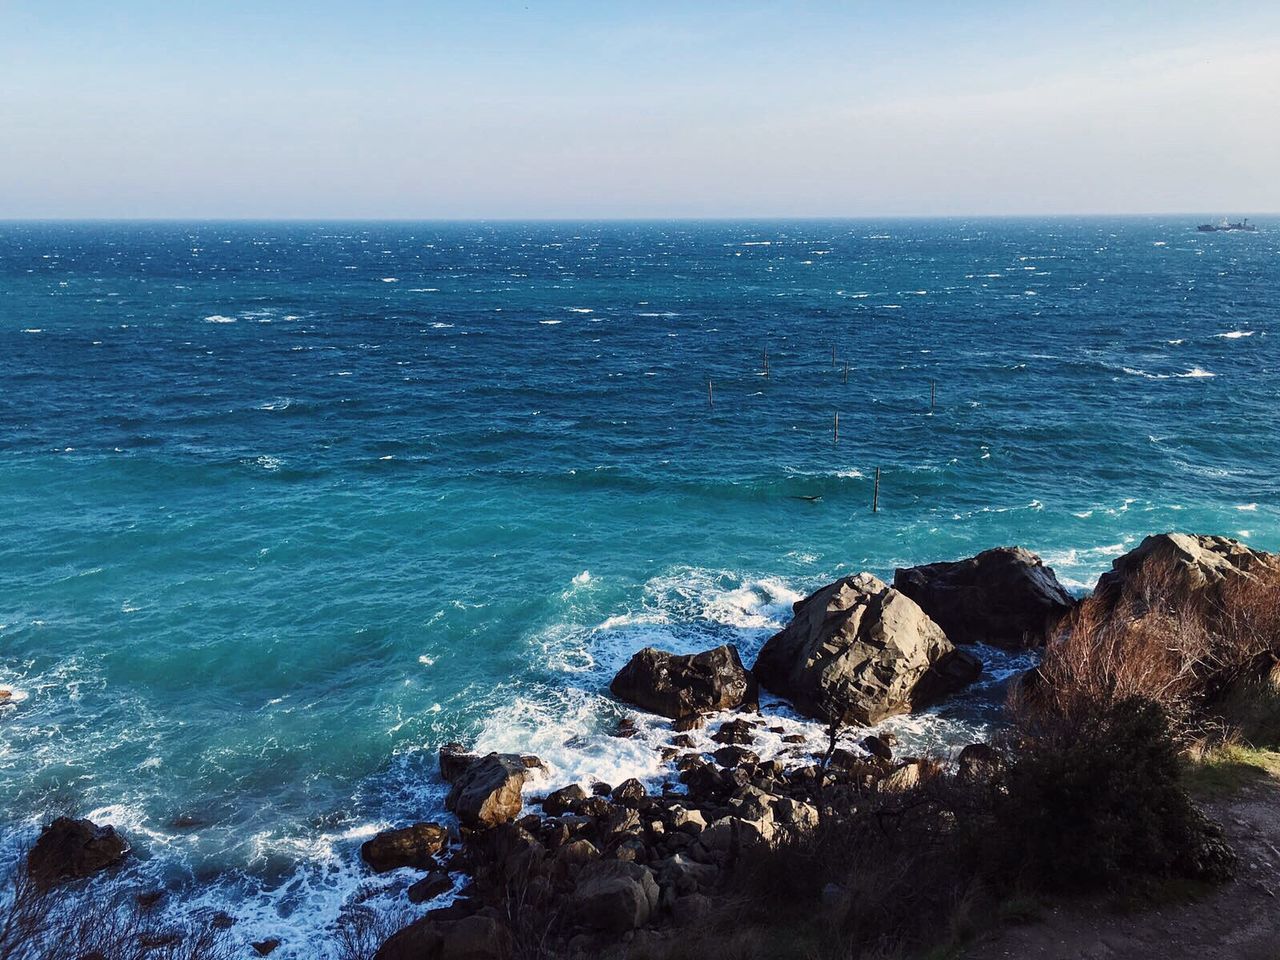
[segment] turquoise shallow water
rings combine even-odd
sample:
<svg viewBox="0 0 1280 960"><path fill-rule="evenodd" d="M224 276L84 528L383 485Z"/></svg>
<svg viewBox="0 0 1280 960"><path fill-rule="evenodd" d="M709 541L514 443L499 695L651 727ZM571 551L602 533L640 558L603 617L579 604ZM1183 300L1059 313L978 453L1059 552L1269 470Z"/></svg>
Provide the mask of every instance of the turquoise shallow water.
<svg viewBox="0 0 1280 960"><path fill-rule="evenodd" d="M0 806L11 845L47 815L69 810L115 820L139 842L141 879L199 886L203 902L231 902L247 934L299 933L328 924L364 877L353 859L359 839L380 824L439 812L433 750L448 739L541 752L558 778L663 774L650 743L606 736L621 711L601 694L613 670L646 641L686 650L731 640L753 652L801 593L842 573L962 556L1004 542L1036 549L1079 589L1147 533L1171 528L1233 535L1278 550L1280 233L1197 235L1193 218L1171 219L557 224L0 224L0 680L20 701L0 711ZM894 721L911 743L941 747L970 737L989 715L978 695L926 718ZM882 468L881 512L870 513L871 474ZM377 888L388 903L398 894L394 877ZM995 676L1014 666L989 655Z"/></svg>

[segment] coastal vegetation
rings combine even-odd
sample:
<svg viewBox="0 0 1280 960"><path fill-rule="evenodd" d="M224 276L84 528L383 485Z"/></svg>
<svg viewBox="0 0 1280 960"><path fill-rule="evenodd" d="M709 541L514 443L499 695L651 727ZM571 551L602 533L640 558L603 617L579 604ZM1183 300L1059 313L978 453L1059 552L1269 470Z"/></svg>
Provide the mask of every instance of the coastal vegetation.
<svg viewBox="0 0 1280 960"><path fill-rule="evenodd" d="M796 603L794 620L768 642L749 671L731 645L683 657L651 648L638 651L611 684L617 698L670 719L671 736L662 753L677 774L656 793L639 780L542 788L544 764L536 755L472 754L456 743L440 750L440 770L455 823L413 823L369 839L361 853L370 871L412 870L402 914L391 917L353 903L336 924L331 953L345 960L533 960L566 956L611 956L639 960L943 956L986 930L1066 898L1103 896L1134 902L1191 893L1232 879L1237 855L1199 802L1280 773L1280 627L1280 559L1224 538L1168 534L1151 537L1117 561L1089 597L1077 602L1035 555L1003 547L964 561L899 570L891 586L868 573L847 577ZM93 879L129 856L128 842L108 827L62 818L45 831L15 875L0 933L0 960L191 959L235 956L227 918L193 916L176 924L148 898L112 899ZM1009 648L1043 648L1037 666L1010 682L1004 729L988 743L972 743L954 756L902 757L888 734L860 736L862 725L941 701L975 680L983 666L972 645L984 639ZM798 710L828 725L829 746L816 756L798 742L791 753L765 761L753 750L761 733L783 734L760 709L760 689L787 696ZM267 940L251 947L266 956L278 945Z"/></svg>

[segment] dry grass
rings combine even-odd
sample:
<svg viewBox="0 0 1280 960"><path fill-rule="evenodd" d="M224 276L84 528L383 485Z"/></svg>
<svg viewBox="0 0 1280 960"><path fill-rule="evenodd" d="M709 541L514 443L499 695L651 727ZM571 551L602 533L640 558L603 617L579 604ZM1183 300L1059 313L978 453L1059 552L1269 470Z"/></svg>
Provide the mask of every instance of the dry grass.
<svg viewBox="0 0 1280 960"><path fill-rule="evenodd" d="M1229 694L1247 685L1280 649L1280 571L1261 570L1251 579L1240 578L1211 591L1188 595L1175 573L1150 569L1123 599L1093 597L1081 604L1061 634L1047 648L1035 682L1022 686L1010 702L1021 729L1035 737L1041 724L1072 726L1119 702L1141 699L1158 703L1173 722L1176 737L1227 736L1238 723L1231 710L1222 709ZM1280 734L1280 708L1274 718Z"/></svg>

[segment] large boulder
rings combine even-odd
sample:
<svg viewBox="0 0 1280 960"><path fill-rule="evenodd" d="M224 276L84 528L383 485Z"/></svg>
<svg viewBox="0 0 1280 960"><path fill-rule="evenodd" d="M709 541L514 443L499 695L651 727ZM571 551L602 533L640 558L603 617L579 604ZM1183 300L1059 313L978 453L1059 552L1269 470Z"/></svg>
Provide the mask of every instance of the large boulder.
<svg viewBox="0 0 1280 960"><path fill-rule="evenodd" d="M828 722L872 724L888 716L925 707L973 681L981 673L981 662L967 652L957 650L939 627L913 600L870 574L863 573L832 583L794 605L795 617L785 629L768 640L752 669L763 686L791 700L800 711Z"/></svg>
<svg viewBox="0 0 1280 960"><path fill-rule="evenodd" d="M84 878L118 863L130 852L130 844L111 826L100 826L87 819L59 817L45 828L28 854L27 863L30 876L39 889L48 889L62 882Z"/></svg>
<svg viewBox="0 0 1280 960"><path fill-rule="evenodd" d="M523 806L522 791L533 759L507 754L490 753L470 764L454 782L446 800L446 808L457 815L465 826L487 828L511 821L519 815Z"/></svg>
<svg viewBox="0 0 1280 960"><path fill-rule="evenodd" d="M511 939L507 929L491 917L474 915L456 920L442 920L428 917L417 920L391 936L373 956L373 960L507 960L511 953Z"/></svg>
<svg viewBox="0 0 1280 960"><path fill-rule="evenodd" d="M434 855L440 851L447 841L447 831L435 823L419 823L406 828L384 831L364 843L361 848L361 856L374 871L380 873L402 867L429 869L435 865Z"/></svg>
<svg viewBox="0 0 1280 960"><path fill-rule="evenodd" d="M578 923L606 933L619 934L644 926L657 909L659 900L659 889L651 870L644 866L620 860L603 860L588 863L582 868L569 903L570 916Z"/></svg>
<svg viewBox="0 0 1280 960"><path fill-rule="evenodd" d="M943 630L950 641L957 644L988 643L1011 650L1042 645L1059 622L1074 608L1076 601L1059 582L1054 573L1039 557L1020 547L998 547L961 561L940 562L896 570L893 587L914 600Z"/></svg>
<svg viewBox="0 0 1280 960"><path fill-rule="evenodd" d="M1112 608L1120 608L1130 614L1140 616L1151 608L1183 603L1193 604L1208 614L1223 600L1226 588L1257 579L1261 575L1280 576L1280 555L1254 550L1233 539L1217 536L1166 533L1146 537L1138 547L1115 560L1111 570L1101 576L1093 594Z"/></svg>
<svg viewBox="0 0 1280 960"><path fill-rule="evenodd" d="M744 667L734 645L724 645L714 649L693 655L678 655L648 647L635 654L611 682L610 690L620 699L652 712L677 720L702 714L752 705L756 702L758 691L754 677Z"/></svg>

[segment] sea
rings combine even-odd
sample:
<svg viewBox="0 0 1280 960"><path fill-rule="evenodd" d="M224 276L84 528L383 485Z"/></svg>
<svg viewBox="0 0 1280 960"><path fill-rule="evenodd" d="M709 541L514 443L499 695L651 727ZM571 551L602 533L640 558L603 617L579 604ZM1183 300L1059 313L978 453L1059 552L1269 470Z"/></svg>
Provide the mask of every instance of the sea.
<svg viewBox="0 0 1280 960"><path fill-rule="evenodd" d="M281 938L280 960L318 956L344 909L403 907L407 871L375 877L359 863L359 844L383 827L446 817L435 754L443 743L538 754L548 771L527 793L573 781L671 778L658 752L671 727L611 700L607 683L631 654L648 644L683 653L734 642L748 662L805 593L842 575L962 557L1005 543L1033 549L1079 594L1148 533L1173 530L1230 535L1262 549L1280 550L1280 220L1259 219L1259 233L1197 233L1200 217L639 222L0 222L0 690L0 848L8 865L51 817L66 813L118 826L137 854L109 883L172 891L173 910L226 910L243 939ZM998 725L1001 683L1029 659L982 647L987 678L969 693L924 714L886 721L906 752L947 754ZM770 700L775 723L811 738L800 748L766 737L758 752L798 763L824 732ZM635 738L612 735L624 716L639 721Z"/></svg>

